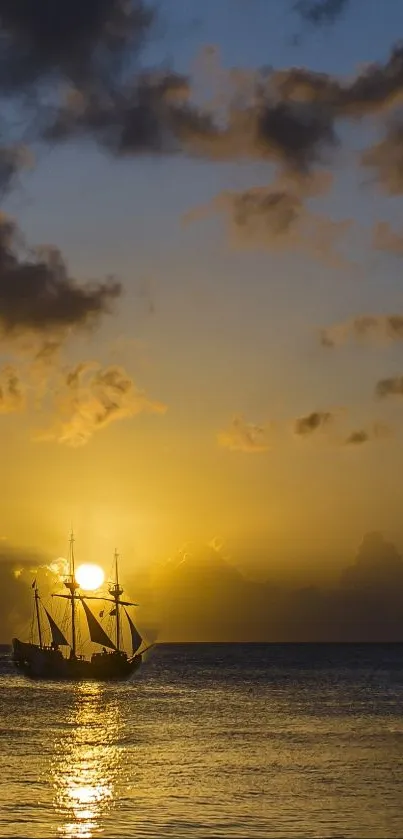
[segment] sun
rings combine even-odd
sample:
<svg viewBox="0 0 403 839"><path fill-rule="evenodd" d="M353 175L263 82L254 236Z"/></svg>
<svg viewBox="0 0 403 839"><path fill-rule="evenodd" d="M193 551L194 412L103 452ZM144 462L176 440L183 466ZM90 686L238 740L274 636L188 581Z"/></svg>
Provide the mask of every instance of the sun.
<svg viewBox="0 0 403 839"><path fill-rule="evenodd" d="M102 585L105 579L105 574L103 570L99 565L87 563L85 564L81 564L76 570L75 577L80 587L85 590L96 590Z"/></svg>

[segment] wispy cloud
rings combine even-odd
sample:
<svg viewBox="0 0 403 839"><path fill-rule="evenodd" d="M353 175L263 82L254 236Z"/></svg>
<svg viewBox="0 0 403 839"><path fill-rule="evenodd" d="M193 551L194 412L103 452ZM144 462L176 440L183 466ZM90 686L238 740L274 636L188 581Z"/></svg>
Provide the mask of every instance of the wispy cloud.
<svg viewBox="0 0 403 839"><path fill-rule="evenodd" d="M233 418L228 428L222 431L218 435L218 441L220 446L227 448L233 451L238 451L246 453L261 453L269 450L268 435L271 427L267 425L259 425L246 421L243 415L237 414Z"/></svg>
<svg viewBox="0 0 403 839"><path fill-rule="evenodd" d="M331 265L345 268L349 263L337 247L354 223L349 219L338 221L312 211L307 207L306 198L330 187L331 179L324 178L310 181L298 179L292 184L289 179L279 179L269 187L256 187L240 192L222 192L209 204L189 211L184 217L185 222L194 221L214 213L222 213L228 222L229 242L237 247L258 248L276 251L295 251L307 253L314 258Z"/></svg>
<svg viewBox="0 0 403 839"><path fill-rule="evenodd" d="M397 342L403 340L403 314L397 313L396 314L382 315L365 314L357 316L347 321L336 324L325 328L320 331L320 342L324 347L331 348L335 347L347 342L351 339L361 341L366 340L379 342L384 341Z"/></svg>
<svg viewBox="0 0 403 839"><path fill-rule="evenodd" d="M117 420L133 417L141 413L165 413L167 405L151 400L144 391L138 389L132 379L122 367L116 366L101 367L95 362L83 362L66 372L63 383L59 387L55 399L56 414L53 424L45 431L35 436L37 440L52 440L69 445L76 446L86 444L96 431L103 429Z"/></svg>
<svg viewBox="0 0 403 839"><path fill-rule="evenodd" d="M25 388L15 368L10 365L5 365L0 371L0 413L2 414L20 411L25 407Z"/></svg>

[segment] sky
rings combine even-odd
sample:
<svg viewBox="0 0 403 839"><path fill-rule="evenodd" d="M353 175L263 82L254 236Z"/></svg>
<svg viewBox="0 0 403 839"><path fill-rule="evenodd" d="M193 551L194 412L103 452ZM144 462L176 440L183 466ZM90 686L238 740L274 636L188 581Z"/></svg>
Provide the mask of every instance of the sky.
<svg viewBox="0 0 403 839"><path fill-rule="evenodd" d="M8 581L23 566L27 582L33 566L66 554L70 526L75 528L78 559L108 565L118 546L124 575L147 579L146 596L184 590L189 603L215 579L217 590L247 585L337 588L357 559L368 532L386 534L371 543L386 574L394 549L403 550L402 501L403 294L400 280L403 252L403 125L400 121L403 86L403 9L400 0L321 0L300 5L272 0L161 0L152 20L146 19L150 6L135 1L135 22L123 17L121 2L61 3L62 27L44 0L35 19L24 0L18 10L5 0L0 5L6 37L0 52L0 182L2 201L0 228L0 424L3 488L0 498L0 552ZM199 623L189 627L190 607L176 626L168 615L165 637L199 638ZM252 630L250 617L237 632L227 624L224 637L272 637L263 620ZM317 24L309 14L315 6L329 12ZM111 19L117 35L113 46L104 34ZM295 608L289 594L281 626ZM159 594L153 620L161 621ZM203 568L193 580L189 567Z"/></svg>

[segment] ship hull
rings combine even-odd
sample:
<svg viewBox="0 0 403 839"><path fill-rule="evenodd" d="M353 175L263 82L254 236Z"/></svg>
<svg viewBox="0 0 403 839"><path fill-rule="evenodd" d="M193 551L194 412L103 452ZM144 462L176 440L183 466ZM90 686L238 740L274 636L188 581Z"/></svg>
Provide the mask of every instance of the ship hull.
<svg viewBox="0 0 403 839"><path fill-rule="evenodd" d="M95 654L90 660L79 657L64 658L60 650L48 648L42 648L34 644L23 642L15 637L12 641L12 659L17 670L32 679L79 681L95 680L100 681L116 681L128 679L140 666L142 661L142 655L138 654L129 659L125 653L116 652Z"/></svg>

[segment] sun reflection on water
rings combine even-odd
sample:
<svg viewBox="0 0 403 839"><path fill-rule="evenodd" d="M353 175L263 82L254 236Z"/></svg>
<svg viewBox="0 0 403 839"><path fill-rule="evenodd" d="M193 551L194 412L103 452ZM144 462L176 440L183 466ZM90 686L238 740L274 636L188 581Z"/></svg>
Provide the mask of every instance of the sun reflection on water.
<svg viewBox="0 0 403 839"><path fill-rule="evenodd" d="M116 703L109 699L100 685L83 683L77 686L74 692L72 710L67 722L68 729L59 741L57 757L52 767L53 784L55 789L57 813L62 822L57 831L63 836L90 839L102 831L101 820L113 804L115 784L119 768L119 753L118 742L120 727L120 716Z"/></svg>

